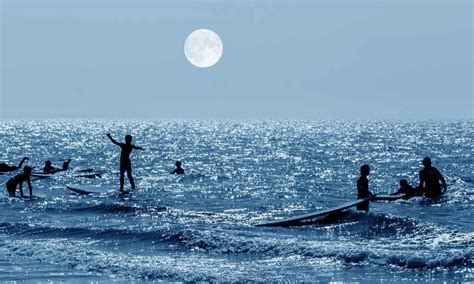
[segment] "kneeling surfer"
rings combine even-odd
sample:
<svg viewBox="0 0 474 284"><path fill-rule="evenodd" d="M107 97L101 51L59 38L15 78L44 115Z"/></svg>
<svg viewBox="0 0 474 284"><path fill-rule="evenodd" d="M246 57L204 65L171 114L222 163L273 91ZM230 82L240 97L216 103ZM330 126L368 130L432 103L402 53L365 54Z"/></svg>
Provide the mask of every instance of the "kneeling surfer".
<svg viewBox="0 0 474 284"><path fill-rule="evenodd" d="M24 196L23 191L23 182L27 181L29 189L29 194L30 200L33 196L32 192L31 177L32 168L28 166L25 166L23 172L15 176L8 180L6 184L6 188L8 192L10 197L15 197L16 195L16 189L19 185L20 194L20 198Z"/></svg>

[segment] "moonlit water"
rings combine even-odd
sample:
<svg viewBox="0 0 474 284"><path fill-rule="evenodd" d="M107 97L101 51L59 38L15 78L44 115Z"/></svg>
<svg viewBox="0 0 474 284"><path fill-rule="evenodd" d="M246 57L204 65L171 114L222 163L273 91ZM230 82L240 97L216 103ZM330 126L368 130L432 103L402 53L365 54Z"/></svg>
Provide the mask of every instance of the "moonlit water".
<svg viewBox="0 0 474 284"><path fill-rule="evenodd" d="M66 158L73 158L71 168L94 168L108 172L102 179L74 179L66 175L34 182L34 188L49 196L43 200L21 200L0 197L0 281L37 279L52 280L123 280L138 279L174 281L216 280L227 281L329 280L354 281L473 280L474 227L473 208L474 194L472 121L422 122L399 123L393 122L241 121L72 121L2 121L0 129L0 160L16 164L24 156L29 156L31 165L40 166L48 158L59 167ZM447 196L434 203L419 198L405 201L371 204L370 214L351 212L336 220L296 228L257 228L252 224L338 205L355 198L355 184L360 164L371 164L370 188L373 192L386 193L396 189L400 178L406 178L414 186L423 156L429 156L445 176L449 185ZM114 194L99 196L80 196L65 190L65 184L118 184L119 149L106 138L107 131L120 141L127 132L134 136L134 143L147 149L131 153L138 191L129 197L121 198ZM168 175L179 158L188 173L182 178Z"/></svg>

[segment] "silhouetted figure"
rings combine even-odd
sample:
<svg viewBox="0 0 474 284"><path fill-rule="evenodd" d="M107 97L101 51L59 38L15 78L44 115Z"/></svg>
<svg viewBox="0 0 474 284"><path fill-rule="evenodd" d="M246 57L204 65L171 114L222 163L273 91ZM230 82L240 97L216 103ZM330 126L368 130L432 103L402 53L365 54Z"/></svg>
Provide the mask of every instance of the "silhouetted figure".
<svg viewBox="0 0 474 284"><path fill-rule="evenodd" d="M23 173L16 175L7 181L6 186L6 188L8 192L10 197L15 197L16 195L16 190L17 186L19 186L20 192L20 197L24 197L23 190L23 182L28 182L30 200L33 196L32 192L31 177L32 168L28 166L25 166L23 172Z"/></svg>
<svg viewBox="0 0 474 284"><path fill-rule="evenodd" d="M120 192L123 192L124 184L124 175L127 171L127 176L131 185L131 189L135 189L135 185L134 180L132 176L132 168L131 164L130 155L133 149L140 150L145 150L141 147L136 146L131 144L132 140L132 135L125 135L125 143L120 143L113 139L109 132L107 135L111 141L113 143L121 147L120 168Z"/></svg>
<svg viewBox="0 0 474 284"><path fill-rule="evenodd" d="M5 163L0 163L0 172L10 172L15 171L21 169L25 161L29 159L28 157L23 157L18 166L11 166Z"/></svg>
<svg viewBox="0 0 474 284"><path fill-rule="evenodd" d="M182 165L181 161L176 161L175 166L176 164L176 168L169 174L174 174L178 175L185 174L185 172L183 168L181 167Z"/></svg>
<svg viewBox="0 0 474 284"><path fill-rule="evenodd" d="M429 198L438 197L444 194L447 189L447 185L445 180L441 173L436 168L431 166L431 160L429 157L425 157L422 162L424 167L419 173L419 180L420 178L419 188L423 190L425 196Z"/></svg>
<svg viewBox="0 0 474 284"><path fill-rule="evenodd" d="M391 195L404 194L406 195L406 199L410 198L414 196L420 195L420 192L418 188L414 188L410 185L406 179L401 179L399 183L400 184L400 188L395 192L391 193Z"/></svg>
<svg viewBox="0 0 474 284"><path fill-rule="evenodd" d="M370 169L369 165L366 164L361 166L360 171L360 177L357 181L357 187L358 199L370 197L373 197L373 195L369 190L369 186L367 177L370 173ZM357 206L357 210L368 211L369 211L369 201L366 202L362 204L358 205Z"/></svg>
<svg viewBox="0 0 474 284"><path fill-rule="evenodd" d="M53 174L62 171L66 171L69 169L69 165L72 160L70 159L69 159L63 163L62 168L59 168L52 166L52 162L48 160L48 161L45 162L45 165L43 169L43 173L48 174Z"/></svg>

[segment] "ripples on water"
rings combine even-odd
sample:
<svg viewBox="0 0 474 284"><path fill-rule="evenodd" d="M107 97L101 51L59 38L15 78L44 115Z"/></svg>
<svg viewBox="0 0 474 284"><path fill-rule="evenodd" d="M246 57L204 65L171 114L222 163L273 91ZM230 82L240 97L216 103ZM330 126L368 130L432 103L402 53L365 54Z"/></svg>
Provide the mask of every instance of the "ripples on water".
<svg viewBox="0 0 474 284"><path fill-rule="evenodd" d="M117 278L165 280L334 280L357 281L378 280L473 280L473 205L474 197L472 157L473 121L423 122L402 123L392 122L240 121L2 121L0 131L0 160L16 164L22 156L29 156L31 165L41 166L48 158L58 165L69 157L73 158L72 167L100 169L107 172L103 179L90 180L74 179L66 175L35 182L35 189L46 192L46 200L25 201L0 198L0 256L0 279L8 280L21 275L10 273L4 263L30 262L54 267L31 278L45 277L68 271L62 279L76 279L79 272L89 275L110 275ZM339 219L296 228L255 228L253 224L275 218L333 206L354 198L359 166L365 162L371 165L370 187L373 192L385 193L396 189L400 178L406 178L414 185L423 156L431 156L448 181L448 195L436 203L419 200L372 204L370 214L350 212ZM113 194L102 196L79 196L66 191L64 185L70 183L118 183L119 149L104 136L109 131L118 140L128 133L134 135L134 143L147 149L131 153L139 190L128 198L120 198ZM168 175L177 159L183 161L188 174L180 178Z"/></svg>

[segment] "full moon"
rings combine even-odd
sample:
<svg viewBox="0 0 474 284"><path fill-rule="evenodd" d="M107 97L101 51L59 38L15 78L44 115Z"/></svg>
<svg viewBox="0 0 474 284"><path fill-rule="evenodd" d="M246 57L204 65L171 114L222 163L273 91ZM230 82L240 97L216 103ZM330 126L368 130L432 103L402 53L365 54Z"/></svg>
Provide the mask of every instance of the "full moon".
<svg viewBox="0 0 474 284"><path fill-rule="evenodd" d="M184 45L184 51L185 55L189 62L198 67L205 68L212 66L217 63L220 59L222 55L223 51L223 44L218 34L210 30L206 29L199 29L192 32L187 38Z"/></svg>

